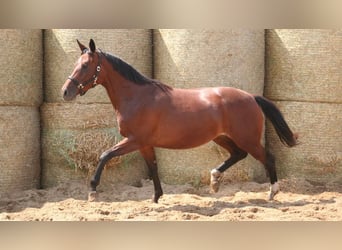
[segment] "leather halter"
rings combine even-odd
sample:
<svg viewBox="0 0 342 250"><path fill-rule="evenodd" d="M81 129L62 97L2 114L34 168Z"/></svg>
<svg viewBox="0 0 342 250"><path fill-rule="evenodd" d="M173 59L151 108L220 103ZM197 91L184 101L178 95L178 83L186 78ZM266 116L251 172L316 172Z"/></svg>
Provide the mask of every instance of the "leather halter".
<svg viewBox="0 0 342 250"><path fill-rule="evenodd" d="M68 78L79 90L80 96L82 96L88 91L84 91L84 89L88 84L92 83L91 89L98 85L97 80L97 79L101 69L101 53L103 52L99 51L100 53L97 55L99 56L98 63L96 70L94 74L91 78L86 81L82 82L84 83L79 83L79 81L71 76L68 76ZM85 50L82 54L86 53L86 51Z"/></svg>

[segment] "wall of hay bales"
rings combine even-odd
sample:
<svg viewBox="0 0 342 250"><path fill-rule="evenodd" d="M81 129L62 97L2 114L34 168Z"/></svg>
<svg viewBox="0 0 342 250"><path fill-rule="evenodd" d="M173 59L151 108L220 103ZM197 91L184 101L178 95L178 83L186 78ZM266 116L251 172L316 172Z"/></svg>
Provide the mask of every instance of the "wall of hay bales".
<svg viewBox="0 0 342 250"><path fill-rule="evenodd" d="M101 86L92 89L83 97L78 97L74 102L68 103L63 101L60 92L61 87L74 67L75 62L80 55L80 50L77 44L76 38L88 46L90 37L94 39L97 47L115 54L131 64L147 76L151 76L152 72L151 30L94 30L56 29L44 31L45 63L45 79L44 83L45 93L45 104L41 107L42 127L42 187L49 187L61 182L68 181L72 179L82 179L87 181L95 169L102 152L111 147L121 139L117 131L115 114L105 89ZM120 181L134 185L147 175L144 163L140 155L136 153L113 160L108 164L101 180L101 186Z"/></svg>
<svg viewBox="0 0 342 250"><path fill-rule="evenodd" d="M98 47L115 54L131 64L145 75L156 78L175 87L189 88L207 86L234 86L256 94L263 94L279 106L293 130L299 133L301 145L288 149L279 142L271 125L266 122L266 146L276 157L277 168L280 178L303 178L317 184L342 183L342 142L341 125L342 101L341 96L342 30L266 30L252 30L244 29L222 30L70 30L56 29L52 30L0 30L1 53L0 66L0 149L0 193L37 187L49 187L65 181L78 180L86 181L96 166L100 154L121 139L116 128L116 119L110 101L101 85L88 92L85 97L78 97L74 102L68 103L63 101L60 94L60 88L72 70L80 52L76 42L76 38L87 44L90 38L94 39ZM162 181L169 183L191 183L197 185L210 181L208 171L229 157L227 153L212 142L201 147L190 150L156 150ZM139 185L140 179L148 176L142 157L137 153L111 160L104 172L101 185L117 182ZM246 180L265 181L265 171L259 163L250 157L228 170L225 175L226 181L241 181Z"/></svg>
<svg viewBox="0 0 342 250"><path fill-rule="evenodd" d="M180 29L174 30L166 29L154 30L154 77L174 87L187 88L192 88L210 86L233 86L262 96L264 87L264 30L235 29L231 30L198 30ZM173 150L159 149L157 153L160 169L160 174L163 180L168 183L181 183L190 182L197 184L209 182L209 171L227 159L228 153L213 142L195 149L178 151ZM265 179L265 172L262 166L253 157L249 157L228 170L225 175L226 180L232 181L257 180L261 181Z"/></svg>
<svg viewBox="0 0 342 250"><path fill-rule="evenodd" d="M267 123L266 136L267 146L276 156L277 169L281 178L304 178L313 183L326 184L337 182L342 184L342 136L341 132L342 116L342 86L341 82L342 76L341 70L342 64L342 30L267 30L266 35L266 73L265 96L276 102L282 111L293 130L299 133L299 139L301 144L294 148L289 149L281 145L271 125Z"/></svg>
<svg viewBox="0 0 342 250"><path fill-rule="evenodd" d="M40 128L39 107L42 101L42 66L43 62L42 43L42 30L0 30L0 52L1 56L0 65L0 142L0 195L6 192L21 190L32 188L38 188L40 184Z"/></svg>

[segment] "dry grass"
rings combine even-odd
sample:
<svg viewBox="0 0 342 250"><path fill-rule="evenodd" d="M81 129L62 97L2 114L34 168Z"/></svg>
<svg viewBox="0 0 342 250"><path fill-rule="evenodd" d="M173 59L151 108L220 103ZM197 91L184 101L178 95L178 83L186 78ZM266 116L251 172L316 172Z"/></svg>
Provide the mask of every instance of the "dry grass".
<svg viewBox="0 0 342 250"><path fill-rule="evenodd" d="M107 133L103 132L94 133L94 131L89 131L78 135L75 139L75 143L72 148L69 148L68 152L64 152L71 158L73 162L75 167L84 170L84 169L92 173L95 171L95 168L102 153L114 145L119 141L117 135ZM115 167L121 163L120 157L116 157L106 164L106 168Z"/></svg>
<svg viewBox="0 0 342 250"><path fill-rule="evenodd" d="M63 130L48 130L43 133L43 166L47 175L52 175L56 182L68 180L69 176L63 172L68 169L76 175L79 174L84 175L89 177L94 171L98 163L99 158L102 153L117 143L119 138L116 132L115 128L109 129L100 129L96 129ZM107 164L107 168L117 166L121 163L120 157L116 157ZM62 174L52 174L57 171Z"/></svg>

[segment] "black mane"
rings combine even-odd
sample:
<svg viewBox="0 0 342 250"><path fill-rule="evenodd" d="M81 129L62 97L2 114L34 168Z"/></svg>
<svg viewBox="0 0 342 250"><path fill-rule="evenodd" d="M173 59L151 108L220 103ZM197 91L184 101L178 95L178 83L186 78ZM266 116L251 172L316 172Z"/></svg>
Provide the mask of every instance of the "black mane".
<svg viewBox="0 0 342 250"><path fill-rule="evenodd" d="M102 52L105 57L112 66L113 69L118 72L121 76L130 81L138 85L152 84L157 86L163 90L163 91L167 91L171 89L171 87L160 82L160 81L153 79L147 77L139 72L129 64L124 61L121 59L113 55L108 53Z"/></svg>

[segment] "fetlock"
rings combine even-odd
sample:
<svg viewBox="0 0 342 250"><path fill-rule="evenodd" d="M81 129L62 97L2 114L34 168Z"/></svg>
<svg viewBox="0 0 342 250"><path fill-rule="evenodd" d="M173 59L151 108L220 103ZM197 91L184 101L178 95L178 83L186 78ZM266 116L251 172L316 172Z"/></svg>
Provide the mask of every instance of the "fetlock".
<svg viewBox="0 0 342 250"><path fill-rule="evenodd" d="M222 180L223 174L224 173L222 173L218 170L216 169L212 169L210 173L211 173L210 186L212 191L216 193L217 192L218 192L221 180Z"/></svg>

